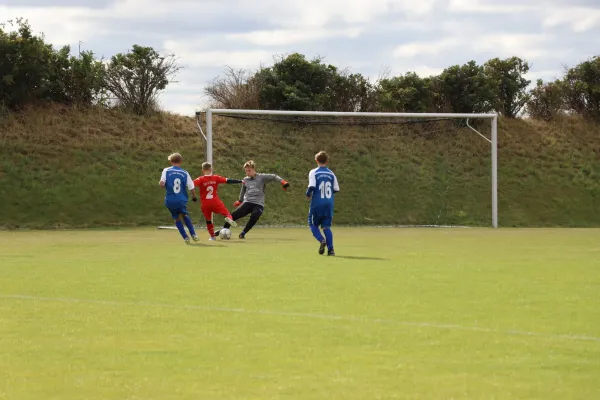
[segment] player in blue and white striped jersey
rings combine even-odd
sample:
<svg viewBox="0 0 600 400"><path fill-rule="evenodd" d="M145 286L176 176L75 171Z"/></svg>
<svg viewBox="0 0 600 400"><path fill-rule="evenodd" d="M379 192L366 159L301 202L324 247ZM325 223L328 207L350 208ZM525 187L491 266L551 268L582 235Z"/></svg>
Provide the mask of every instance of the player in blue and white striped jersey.
<svg viewBox="0 0 600 400"><path fill-rule="evenodd" d="M310 201L310 207L308 221L309 225L314 237L320 242L319 254L324 254L325 247L327 247L329 256L335 256L331 228L334 211L334 194L340 191L338 180L335 175L327 166L329 161L329 157L325 151L321 151L314 157L319 167L310 171L308 188L306 194L307 197ZM324 238L319 227L323 229Z"/></svg>
<svg viewBox="0 0 600 400"><path fill-rule="evenodd" d="M179 153L174 153L167 158L173 166L163 169L159 184L166 190L165 205L170 212L175 224L184 240L186 244L190 244L190 239L186 232L183 224L185 223L194 241L198 241L199 239L196 233L191 219L187 211L188 193L186 188L189 190L193 201L197 201L194 190L195 186L193 181L189 173L181 167L182 157Z"/></svg>

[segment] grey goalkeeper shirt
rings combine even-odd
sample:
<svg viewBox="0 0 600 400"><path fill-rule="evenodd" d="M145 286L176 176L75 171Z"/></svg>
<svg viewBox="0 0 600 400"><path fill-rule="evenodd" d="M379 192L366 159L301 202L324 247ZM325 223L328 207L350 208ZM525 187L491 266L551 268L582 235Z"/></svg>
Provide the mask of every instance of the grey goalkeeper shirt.
<svg viewBox="0 0 600 400"><path fill-rule="evenodd" d="M239 200L243 202L247 202L264 206L265 202L265 189L266 183L273 181L277 181L281 183L283 179L277 175L273 174L268 174L258 173L253 177L245 177L242 181L242 186Z"/></svg>

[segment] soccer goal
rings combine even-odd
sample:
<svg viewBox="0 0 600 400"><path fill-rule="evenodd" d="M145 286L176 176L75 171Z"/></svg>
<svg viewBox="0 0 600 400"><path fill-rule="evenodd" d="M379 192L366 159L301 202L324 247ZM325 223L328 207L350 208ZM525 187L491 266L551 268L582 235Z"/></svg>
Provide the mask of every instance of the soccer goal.
<svg viewBox="0 0 600 400"><path fill-rule="evenodd" d="M259 169L286 175L293 175L304 186L305 176L314 163L311 159L318 150L327 150L332 158L332 167L338 176L341 185L339 218L352 224L443 226L469 225L498 227L498 210L497 113L462 114L458 113L414 113L324 112L223 109L208 109L196 114L198 127L206 142L206 159L213 164L217 162L237 163L247 159L259 159ZM352 208L361 216L346 215Z"/></svg>

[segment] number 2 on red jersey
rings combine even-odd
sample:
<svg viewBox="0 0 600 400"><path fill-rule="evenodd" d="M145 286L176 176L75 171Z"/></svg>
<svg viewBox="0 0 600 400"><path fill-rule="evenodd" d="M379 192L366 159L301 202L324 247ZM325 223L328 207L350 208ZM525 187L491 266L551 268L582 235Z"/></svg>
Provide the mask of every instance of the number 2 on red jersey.
<svg viewBox="0 0 600 400"><path fill-rule="evenodd" d="M214 191L214 187L212 186L207 186L206 189L206 199L209 200L213 199L214 195L213 196Z"/></svg>

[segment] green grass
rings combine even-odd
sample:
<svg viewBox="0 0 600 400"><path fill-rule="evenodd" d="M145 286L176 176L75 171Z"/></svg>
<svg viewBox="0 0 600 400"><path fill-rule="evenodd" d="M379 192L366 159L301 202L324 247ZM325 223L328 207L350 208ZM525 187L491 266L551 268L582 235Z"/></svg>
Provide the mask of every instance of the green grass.
<svg viewBox="0 0 600 400"><path fill-rule="evenodd" d="M233 120L217 116L214 121L214 156L216 172L234 178L242 178L242 164L249 159L256 160L259 171L278 173L292 184L287 194L274 185L269 188L267 211L261 222L268 224L300 224L306 219L305 191L308 171L314 167L314 154L323 148L329 152L342 189L336 199L336 223L349 225L364 224L438 224L491 226L491 172L489 144L466 127L458 128L454 122L367 127L352 126L334 127ZM169 215L162 206L164 193L157 185L161 169L168 165L166 157L176 150L184 155L184 166L196 177L205 158L205 147L193 119L165 114L142 118L111 110L93 109L79 110L57 108L33 110L0 118L0 228L46 228L120 226L153 226L170 223ZM552 123L524 120L499 119L499 219L501 226L535 226L600 227L600 124L588 123L576 118L567 118ZM219 193L229 207L237 199L239 187L223 187ZM489 127L482 125L478 128L489 137Z"/></svg>
<svg viewBox="0 0 600 400"><path fill-rule="evenodd" d="M591 399L600 397L600 229L344 229L335 229L337 258L320 257L316 253L317 244L306 229L256 229L244 240L185 246L175 231L146 229L0 232L0 399L419 399Z"/></svg>

